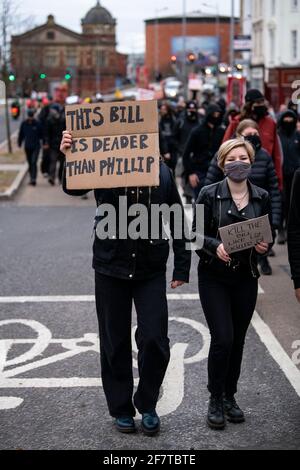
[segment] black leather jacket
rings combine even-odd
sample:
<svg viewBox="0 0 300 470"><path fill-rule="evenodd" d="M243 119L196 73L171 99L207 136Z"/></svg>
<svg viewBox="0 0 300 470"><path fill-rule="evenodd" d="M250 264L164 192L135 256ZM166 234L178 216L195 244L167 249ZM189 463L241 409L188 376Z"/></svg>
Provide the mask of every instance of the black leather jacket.
<svg viewBox="0 0 300 470"><path fill-rule="evenodd" d="M227 179L217 183L203 188L200 193L196 204L204 204L204 244L202 249L196 252L200 258L199 269L203 269L208 270L219 276L228 278L228 276L241 276L259 278L259 272L257 268L257 259L256 252L254 248L231 254L232 261L229 265L219 259L216 253L221 241L218 230L221 227L269 214L271 226L272 227L270 198L268 192L248 182L250 196L248 205L243 211L238 210L233 200L228 186ZM194 216L193 228L195 232L196 221Z"/></svg>
<svg viewBox="0 0 300 470"><path fill-rule="evenodd" d="M291 198L291 204L288 227L288 238L289 260L291 268L292 278L296 289L300 288L300 168L295 174Z"/></svg>
<svg viewBox="0 0 300 470"><path fill-rule="evenodd" d="M166 265L169 254L169 240L162 236L158 239L151 239L151 235L146 239L133 240L129 238L125 239L119 237L120 233L118 223L120 211L128 211L132 205L138 203L144 205L149 209L152 204L166 204L170 206L177 203L182 204L174 179L169 169L165 164L160 163L160 185L156 187L103 189L95 189L94 194L98 207L104 204L110 204L115 208L117 225L116 234L103 240L97 237L97 224L108 215L96 216L94 225L95 237L93 248L93 268L98 272L113 277L124 279L134 279L139 280L152 278L166 272ZM173 239L174 263L173 280L188 282L191 259L191 252L186 249L186 240L183 235L183 239ZM63 189L65 193L75 196L81 196L89 192L84 190L67 190L65 175L63 181ZM127 196L127 207L119 207L119 196ZM148 226L151 227L150 211L148 211ZM170 230L173 235L174 226L171 222ZM132 220L136 217L128 217L128 225Z"/></svg>

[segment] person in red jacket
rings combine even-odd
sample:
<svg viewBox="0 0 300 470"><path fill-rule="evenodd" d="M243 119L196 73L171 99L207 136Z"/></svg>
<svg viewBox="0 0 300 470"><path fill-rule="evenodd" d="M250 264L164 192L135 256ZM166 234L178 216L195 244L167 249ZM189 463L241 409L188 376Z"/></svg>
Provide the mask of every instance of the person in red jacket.
<svg viewBox="0 0 300 470"><path fill-rule="evenodd" d="M235 136L235 132L240 122L245 119L252 119L258 123L260 136L262 143L262 147L272 156L281 191L283 187L283 182L282 165L283 161L282 150L278 135L275 121L269 116L267 109L264 96L258 89L250 89L245 96L245 104L241 114L232 120L225 133L223 142L227 141Z"/></svg>

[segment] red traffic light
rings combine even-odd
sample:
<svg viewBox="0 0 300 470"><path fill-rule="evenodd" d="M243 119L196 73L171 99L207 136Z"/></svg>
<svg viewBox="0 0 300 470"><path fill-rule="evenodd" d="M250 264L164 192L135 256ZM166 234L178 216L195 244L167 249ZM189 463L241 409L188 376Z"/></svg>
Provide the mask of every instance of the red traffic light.
<svg viewBox="0 0 300 470"><path fill-rule="evenodd" d="M196 59L196 57L194 53L190 53L187 58L189 59L187 60L191 63L194 63Z"/></svg>
<svg viewBox="0 0 300 470"><path fill-rule="evenodd" d="M171 61L174 65L177 61L177 56L176 55L172 55L171 57Z"/></svg>

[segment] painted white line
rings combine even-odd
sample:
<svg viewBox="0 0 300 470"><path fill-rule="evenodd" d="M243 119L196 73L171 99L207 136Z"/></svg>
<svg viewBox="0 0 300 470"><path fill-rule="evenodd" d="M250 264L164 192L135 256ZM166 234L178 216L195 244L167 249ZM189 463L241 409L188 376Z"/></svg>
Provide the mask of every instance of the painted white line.
<svg viewBox="0 0 300 470"><path fill-rule="evenodd" d="M91 302L95 302L95 296L91 295L80 295L66 296L60 295L58 296L6 296L0 297L0 304L21 303L44 303L77 302L83 302L87 303ZM199 294L195 293L189 293L185 294L167 294L167 299L171 301L176 300L187 300L194 301L199 300ZM263 289L259 285L259 294L264 294Z"/></svg>
<svg viewBox="0 0 300 470"><path fill-rule="evenodd" d="M252 325L256 331L261 341L265 345L269 352L289 381L299 397L300 397L300 371L282 347L279 342L274 335L269 327L261 318L257 312L255 312L252 321Z"/></svg>

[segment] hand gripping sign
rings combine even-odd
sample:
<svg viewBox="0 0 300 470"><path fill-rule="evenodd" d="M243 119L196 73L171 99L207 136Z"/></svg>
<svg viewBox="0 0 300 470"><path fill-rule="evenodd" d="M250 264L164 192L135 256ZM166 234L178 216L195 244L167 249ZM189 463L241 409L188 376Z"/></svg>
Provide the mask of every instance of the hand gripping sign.
<svg viewBox="0 0 300 470"><path fill-rule="evenodd" d="M143 101L141 102L127 102L86 104L66 106L66 128L72 133L73 144L66 154L66 167L67 189L89 189L102 188L159 186L159 143L157 101Z"/></svg>

